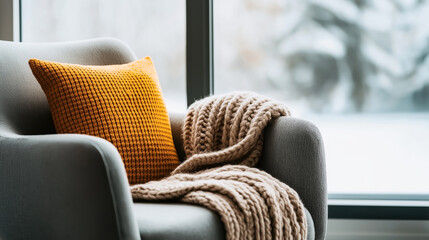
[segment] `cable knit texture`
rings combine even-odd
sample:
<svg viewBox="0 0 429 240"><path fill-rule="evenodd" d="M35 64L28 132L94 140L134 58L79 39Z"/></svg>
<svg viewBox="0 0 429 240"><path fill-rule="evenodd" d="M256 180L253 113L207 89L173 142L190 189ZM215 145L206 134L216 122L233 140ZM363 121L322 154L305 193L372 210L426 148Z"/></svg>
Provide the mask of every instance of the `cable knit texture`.
<svg viewBox="0 0 429 240"><path fill-rule="evenodd" d="M218 96L212 96L196 102L189 107L183 128L183 139L187 160L176 168L170 176L160 180L132 186L131 191L134 199L150 201L159 200L175 200L204 206L218 213L225 226L227 239L231 240L242 239L306 239L307 229L304 208L297 193L290 187L263 171L253 168L258 161L261 154L263 141L263 130L273 118L290 115L288 109L282 104L256 94L236 92L230 94Z"/></svg>

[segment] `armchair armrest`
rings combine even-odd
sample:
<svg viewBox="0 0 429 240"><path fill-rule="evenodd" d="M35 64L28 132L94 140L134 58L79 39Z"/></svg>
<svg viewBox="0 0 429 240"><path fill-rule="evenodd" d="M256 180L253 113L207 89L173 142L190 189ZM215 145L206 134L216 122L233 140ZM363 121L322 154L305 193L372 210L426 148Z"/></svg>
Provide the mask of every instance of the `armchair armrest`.
<svg viewBox="0 0 429 240"><path fill-rule="evenodd" d="M305 206L312 216L315 226L315 239L324 239L326 230L327 218L327 193L326 170L324 150L322 138L319 131L316 126L307 121L290 117L281 117L272 121L266 128L264 134L264 144L261 158L258 164L258 167L285 183L297 191Z"/></svg>
<svg viewBox="0 0 429 240"><path fill-rule="evenodd" d="M310 122L295 118L289 117L281 117L274 120L268 125L264 131L264 144L261 158L257 167L269 173L281 181L287 184L297 191L306 208L310 213L315 226L315 239L324 239L327 221L327 194L326 171L323 143L320 133L317 128ZM173 134L173 138L179 157L183 161L185 158L182 137L182 126L185 116L183 113L170 113L170 121Z"/></svg>
<svg viewBox="0 0 429 240"><path fill-rule="evenodd" d="M18 135L0 125L0 239L140 239L138 228L132 208L132 201L124 167L120 156L115 147L103 139L84 135L70 134L64 134L29 136Z"/></svg>

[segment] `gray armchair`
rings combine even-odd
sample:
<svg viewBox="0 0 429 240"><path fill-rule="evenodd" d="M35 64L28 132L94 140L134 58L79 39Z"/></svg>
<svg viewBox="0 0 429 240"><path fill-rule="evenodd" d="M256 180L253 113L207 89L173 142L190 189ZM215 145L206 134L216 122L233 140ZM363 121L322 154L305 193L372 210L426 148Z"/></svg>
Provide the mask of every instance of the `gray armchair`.
<svg viewBox="0 0 429 240"><path fill-rule="evenodd" d="M33 76L27 63L30 58L82 64L101 65L126 63L137 59L132 51L120 41L112 39L98 39L85 41L60 43L17 43L0 41L0 240L25 239L92 239L224 239L224 228L217 214L200 206L177 203L133 203L124 167L120 155L112 144L100 138L76 134L56 134L45 95ZM325 166L322 139L316 127L310 123L299 119L281 117L270 124L265 131L265 141L263 154L259 167L291 186L299 193L308 212L309 239L324 239L327 219L327 203ZM176 148L181 159L184 158L180 134L184 114L171 114L170 118Z"/></svg>

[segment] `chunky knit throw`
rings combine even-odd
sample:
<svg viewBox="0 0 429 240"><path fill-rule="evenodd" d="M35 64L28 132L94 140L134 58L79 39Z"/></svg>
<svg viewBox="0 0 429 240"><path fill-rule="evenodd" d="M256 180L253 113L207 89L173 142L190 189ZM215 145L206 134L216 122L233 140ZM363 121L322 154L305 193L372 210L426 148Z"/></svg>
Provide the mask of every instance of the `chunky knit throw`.
<svg viewBox="0 0 429 240"><path fill-rule="evenodd" d="M297 193L291 188L265 172L252 167L257 163L261 154L263 139L263 130L271 119L281 116L286 116L290 114L287 108L281 104L252 93L236 93L209 97L194 103L188 110L184 125L183 138L187 160L177 167L170 176L160 180L132 186L131 191L134 199L150 201L159 200L173 200L202 205L218 213L225 226L227 239L231 240L242 239L306 239L307 229L304 208Z"/></svg>

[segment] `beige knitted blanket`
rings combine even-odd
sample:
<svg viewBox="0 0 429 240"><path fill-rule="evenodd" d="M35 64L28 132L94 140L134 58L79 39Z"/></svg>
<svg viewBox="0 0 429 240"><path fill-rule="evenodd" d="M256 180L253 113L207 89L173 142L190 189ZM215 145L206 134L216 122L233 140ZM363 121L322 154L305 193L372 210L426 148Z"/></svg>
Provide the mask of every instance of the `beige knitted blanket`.
<svg viewBox="0 0 429 240"><path fill-rule="evenodd" d="M152 201L157 200L175 200L204 206L218 213L225 226L227 240L248 239L306 239L307 229L303 204L294 190L265 172L252 167L257 163L261 154L263 139L263 130L271 119L281 116L286 116L290 114L286 107L281 104L252 93L236 93L209 97L194 103L188 110L183 129L184 146L187 159L173 171L172 175L159 181L154 181L131 187L132 196L136 200Z"/></svg>

